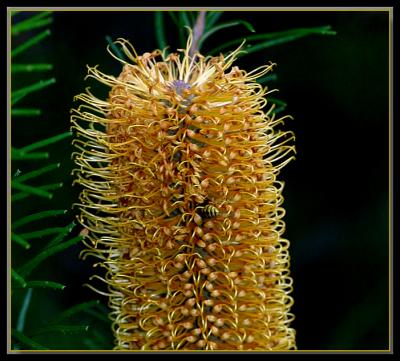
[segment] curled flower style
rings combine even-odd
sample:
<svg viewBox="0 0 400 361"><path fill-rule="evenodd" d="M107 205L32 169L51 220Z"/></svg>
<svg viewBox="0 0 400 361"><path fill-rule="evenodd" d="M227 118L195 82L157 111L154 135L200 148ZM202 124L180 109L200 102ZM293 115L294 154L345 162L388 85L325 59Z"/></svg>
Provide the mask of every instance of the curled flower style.
<svg viewBox="0 0 400 361"><path fill-rule="evenodd" d="M79 220L88 232L82 256L95 255L106 269L104 281L108 288L108 292L98 291L108 296L117 350L295 350L295 331L291 328L292 280L289 276L289 242L281 236L285 230L282 190L284 182L276 180L280 170L294 157L293 132L276 130L286 117L276 120L272 107L265 112L267 89L254 81L274 68L272 63L247 72L233 65L240 48L227 56L205 57L198 53L189 55L192 39L190 34L186 49L167 55L159 49L139 56L128 41L121 39L117 41L131 62L120 60L124 65L119 77L104 74L95 67L89 67L88 75L111 87L108 100L98 99L88 91L75 97L85 103L72 110L71 119L76 136L74 140L75 181L83 187L78 205L80 209Z"/></svg>

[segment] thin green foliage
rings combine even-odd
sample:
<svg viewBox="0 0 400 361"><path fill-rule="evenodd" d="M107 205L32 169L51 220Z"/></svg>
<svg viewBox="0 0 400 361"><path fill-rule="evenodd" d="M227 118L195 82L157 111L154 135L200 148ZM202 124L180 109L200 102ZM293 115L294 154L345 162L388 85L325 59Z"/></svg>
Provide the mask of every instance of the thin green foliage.
<svg viewBox="0 0 400 361"><path fill-rule="evenodd" d="M22 148L19 149L20 152L25 153L41 148L60 141L72 136L72 133L68 131L45 139L31 144Z"/></svg>
<svg viewBox="0 0 400 361"><path fill-rule="evenodd" d="M97 310L98 309L104 314L108 314L108 310L109 312L108 308L101 303L100 302L97 306Z"/></svg>
<svg viewBox="0 0 400 361"><path fill-rule="evenodd" d="M173 11L168 11L168 14L171 18L176 26L179 28L179 20Z"/></svg>
<svg viewBox="0 0 400 361"><path fill-rule="evenodd" d="M35 187L24 184L19 181L12 180L11 187L18 190L25 192L29 194L35 195L49 199L53 198L53 194L47 191L40 188Z"/></svg>
<svg viewBox="0 0 400 361"><path fill-rule="evenodd" d="M275 74L268 74L262 77L257 79L257 82L260 84L264 84L271 81L271 82L277 80L277 75Z"/></svg>
<svg viewBox="0 0 400 361"><path fill-rule="evenodd" d="M20 108L16 109L12 109L11 112L11 116L22 116L26 117L37 116L41 115L41 110L36 108Z"/></svg>
<svg viewBox="0 0 400 361"><path fill-rule="evenodd" d="M50 325L48 326L39 328L32 332L32 335L36 336L42 334L58 332L65 334L74 334L78 333L87 332L91 326L87 325Z"/></svg>
<svg viewBox="0 0 400 361"><path fill-rule="evenodd" d="M222 16L223 12L219 11L210 11L212 12L207 12L206 17L206 29L208 29L212 27L219 19Z"/></svg>
<svg viewBox="0 0 400 361"><path fill-rule="evenodd" d="M96 341L101 344L104 345L103 348L112 346L109 340L100 332L95 328L93 328L92 331L92 333Z"/></svg>
<svg viewBox="0 0 400 361"><path fill-rule="evenodd" d="M11 269L11 273L12 279L16 281L22 288L24 288L28 285L27 284L23 277L18 274L14 269Z"/></svg>
<svg viewBox="0 0 400 361"><path fill-rule="evenodd" d="M242 25L246 27L248 31L255 32L254 28L253 27L249 22L241 20L234 20L236 21L232 21L220 24L211 28L210 30L206 31L200 39L199 44L199 48L200 50L201 46L206 39L213 34L218 31L223 29L228 28L239 25Z"/></svg>
<svg viewBox="0 0 400 361"><path fill-rule="evenodd" d="M50 155L48 152L41 152L29 153L27 154L16 151L16 153L13 149L12 154L12 160L36 160L49 159Z"/></svg>
<svg viewBox="0 0 400 361"><path fill-rule="evenodd" d="M186 44L186 35L185 30L187 29L184 27L188 26L190 27L189 19L185 13L184 11L179 11L181 12L178 12L179 33L180 43L182 48L184 48Z"/></svg>
<svg viewBox="0 0 400 361"><path fill-rule="evenodd" d="M108 314L101 313L97 311L92 309L89 309L85 312L100 320L108 324L109 322L110 324L110 320L106 315Z"/></svg>
<svg viewBox="0 0 400 361"><path fill-rule="evenodd" d="M185 26L190 27L192 27L192 25L187 14L188 13L184 11L180 11L179 14L179 19L180 27L184 28Z"/></svg>
<svg viewBox="0 0 400 361"><path fill-rule="evenodd" d="M32 30L38 28L46 26L52 23L52 18L49 18L38 21L32 24L29 29L22 30L25 31ZM15 31L13 35L17 35L15 33Z"/></svg>
<svg viewBox="0 0 400 361"><path fill-rule="evenodd" d="M63 187L63 183L61 182L57 183L54 183L38 187L38 189L44 190L46 191L51 190L55 190ZM13 194L11 198L12 202L13 202L24 199L32 194L28 192L19 192L14 195Z"/></svg>
<svg viewBox="0 0 400 361"><path fill-rule="evenodd" d="M11 34L14 35L18 35L23 32L32 30L36 28L41 27L48 25L53 22L52 21L52 17L50 16L53 12L41 12L36 15L28 18L12 26L11 30Z"/></svg>
<svg viewBox="0 0 400 361"><path fill-rule="evenodd" d="M14 329L12 329L12 336L24 345L29 346L31 349L36 350L48 350L48 348L40 344L33 340L29 337L18 331Z"/></svg>
<svg viewBox="0 0 400 361"><path fill-rule="evenodd" d="M189 18L190 18L189 20L193 27L194 23L195 24L197 16L198 16L199 12L195 11L188 11L190 12L186 12Z"/></svg>
<svg viewBox="0 0 400 361"><path fill-rule="evenodd" d="M48 211L43 211L33 214L31 214L22 218L18 219L17 221L13 222L13 229L15 229L19 227L35 221L47 218L65 214L68 211L64 210L46 210Z"/></svg>
<svg viewBox="0 0 400 361"><path fill-rule="evenodd" d="M267 48L285 43L290 42L292 41L308 35L314 34L314 32L306 32L305 30L305 32L292 35L285 36L280 38L266 41L256 45L250 47L246 52L241 54L242 56L251 54Z"/></svg>
<svg viewBox="0 0 400 361"><path fill-rule="evenodd" d="M155 32L158 45L160 49L164 49L167 45L166 39L165 36L164 17L164 13L160 11L156 11L154 15L155 17Z"/></svg>
<svg viewBox="0 0 400 361"><path fill-rule="evenodd" d="M55 83L57 79L53 78L51 78L47 80L41 80L31 85L25 87L21 89L16 90L11 93L11 104L14 105L20 100L30 93L38 91Z"/></svg>
<svg viewBox="0 0 400 361"><path fill-rule="evenodd" d="M287 104L281 100L273 97L268 97L268 99L267 97L268 101L276 104L282 106L286 106Z"/></svg>
<svg viewBox="0 0 400 361"><path fill-rule="evenodd" d="M64 227L50 227L22 233L14 231L19 227L30 225L37 220L46 220L58 215L65 214L65 210L48 210L30 214L13 221L11 238L13 242L27 248L31 247L28 241L43 237L56 235L38 254L32 255L28 261L16 269L11 269L12 288L27 289L22 305L16 321L16 328L13 332L13 349L20 349L24 346L31 349L43 350L47 348L34 341L31 337L36 334L51 332L74 333L87 331L89 326L81 325L59 325L35 330L28 336L23 333L24 325L29 316L28 309L31 301L33 289L44 288L55 290L63 290L66 286L57 282L46 280L29 280L25 278L45 260L53 255L66 249L81 241L82 237L78 236L63 242L65 238L73 228L74 223ZM61 163L49 164L51 165L40 166L28 173L22 174L19 167L11 181L11 186L14 194L11 199L13 203L31 196L39 196L49 198L53 196L51 191L62 187L62 182L43 185L32 186L26 183L30 180L44 175L59 168ZM27 52L27 50L36 45L50 34L51 30L47 29L35 35L29 37L11 51L12 64L10 74L23 76L28 73L48 71L53 69L53 65L46 63L15 63L15 57ZM65 132L24 146L19 149L11 148L11 161L35 161L49 158L49 151L37 151L71 136L71 132ZM45 80L40 80L31 84L12 91L11 96L11 117L36 117L41 114L41 110L36 108L14 108L16 103L35 92L41 91L56 82L55 77ZM53 22L49 12L41 12L12 26L12 36L45 26ZM17 262L13 259L13 264Z"/></svg>
<svg viewBox="0 0 400 361"><path fill-rule="evenodd" d="M11 269L11 273L12 279L16 282L16 286L13 286L13 288L28 288L26 289L35 288L50 288L54 289L63 290L66 286L62 284L56 282L50 281L38 281L40 280L32 281L27 281L13 269Z"/></svg>
<svg viewBox="0 0 400 361"><path fill-rule="evenodd" d="M281 112L286 109L287 104L283 101L279 99L271 97L267 97L268 101L278 106L272 111L276 114L280 113Z"/></svg>
<svg viewBox="0 0 400 361"><path fill-rule="evenodd" d="M92 308L87 310L86 312L91 315L105 323L109 324L111 321L109 317L109 310L104 304L100 303L98 303L95 308L95 309Z"/></svg>
<svg viewBox="0 0 400 361"><path fill-rule="evenodd" d="M23 175L19 176L18 181L21 182L34 178L56 169L60 167L61 164L59 163L55 163L38 169L27 173Z"/></svg>
<svg viewBox="0 0 400 361"><path fill-rule="evenodd" d="M32 72L36 72L49 71L53 69L53 65L51 64L46 63L26 64L17 64L13 63L15 64L11 64L11 72L14 73L28 72L28 73Z"/></svg>
<svg viewBox="0 0 400 361"><path fill-rule="evenodd" d="M86 312L91 309L95 307L99 304L100 301L96 300L95 301L85 302L74 306L70 308L63 312L51 321L52 324L55 324L64 321L64 320L73 316L81 312Z"/></svg>
<svg viewBox="0 0 400 361"><path fill-rule="evenodd" d="M126 58L124 54L112 40L112 38L111 37L107 35L105 38L108 44L114 53L118 58L122 60L126 60Z"/></svg>
<svg viewBox="0 0 400 361"><path fill-rule="evenodd" d="M84 340L83 338L83 343L85 344L87 348L92 350L96 350L98 351L102 349L102 348L101 344L98 343L93 341L93 340L89 338L85 338Z"/></svg>
<svg viewBox="0 0 400 361"><path fill-rule="evenodd" d="M49 288L57 290L63 290L66 286L57 282L49 281L35 280L37 281L27 281L24 287L22 284L20 288L33 288L31 289L38 288Z"/></svg>
<svg viewBox="0 0 400 361"><path fill-rule="evenodd" d="M28 289L25 295L17 321L17 331L21 332L24 330L27 313L32 297L33 291L32 289Z"/></svg>
<svg viewBox="0 0 400 361"><path fill-rule="evenodd" d="M325 35L333 35L337 32L332 31L330 26L321 26L323 27L305 28L297 28L279 32L258 34L246 37L247 42L251 42L261 40L266 40L262 42L251 46L245 53L241 53L241 56L247 55L264 49L269 47L288 42L310 35L314 34ZM224 50L231 48L240 44L243 42L243 38L238 38L227 42L209 51L209 55L215 55L219 53Z"/></svg>
<svg viewBox="0 0 400 361"><path fill-rule="evenodd" d="M22 237L14 233L11 233L11 240L23 247L23 248L28 249L32 246Z"/></svg>
<svg viewBox="0 0 400 361"><path fill-rule="evenodd" d="M71 223L64 227L63 228L56 237L51 240L46 246L46 248L49 248L54 246L58 244L71 232L75 225L75 222L71 222Z"/></svg>
<svg viewBox="0 0 400 361"><path fill-rule="evenodd" d="M38 43L42 40L49 36L51 34L50 30L47 29L36 36L26 41L22 44L10 52L12 57L13 58L18 55L19 55Z"/></svg>
<svg viewBox="0 0 400 361"><path fill-rule="evenodd" d="M31 240L36 238L40 238L46 236L54 234L58 234L64 230L64 228L62 227L52 227L50 228L42 229L38 231L29 232L21 234L20 235L22 238Z"/></svg>
<svg viewBox="0 0 400 361"><path fill-rule="evenodd" d="M18 273L25 277L28 275L39 265L46 259L51 256L64 250L81 241L84 238L81 236L77 236L65 242L52 247L46 248L43 250L36 256L18 269Z"/></svg>

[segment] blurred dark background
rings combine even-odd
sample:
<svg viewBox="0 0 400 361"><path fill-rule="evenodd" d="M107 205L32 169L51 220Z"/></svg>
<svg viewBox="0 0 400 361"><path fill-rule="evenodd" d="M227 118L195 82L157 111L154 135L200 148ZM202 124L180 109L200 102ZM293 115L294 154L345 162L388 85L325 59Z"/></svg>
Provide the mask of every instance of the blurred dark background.
<svg viewBox="0 0 400 361"><path fill-rule="evenodd" d="M334 36L313 35L240 58L237 64L247 70L251 70L270 61L277 63L277 80L269 83L270 88L279 88L279 93L274 95L288 104L285 112L295 118L286 122L285 128L296 132L297 159L282 171L280 179L285 181L286 236L291 242L291 270L294 281L294 306L292 310L296 316L293 326L297 331L297 341L299 350L380 350L388 348L389 315L388 310L388 205L389 95L388 91L389 33L388 12L366 11L289 11L285 12L265 11L230 11L223 14L219 21L238 19L249 21L258 33L276 32L294 28L330 25L338 34ZM158 47L154 31L154 12L84 12L55 11L51 36L29 52L32 62L53 62L57 84L25 100L23 106L41 106L44 115L39 119L19 120L12 130L12 143L16 147L69 130L69 110L74 106L73 97L90 85L96 95L106 97L108 89L90 80L84 81L87 65L99 65L101 71L115 75L120 71L120 64L107 54L105 37L129 39L139 54ZM27 329L44 318L76 303L95 299L97 295L82 286L92 273L91 262L77 259L82 246L75 246L46 263L35 275L37 279L50 275L69 286L62 292L35 290L32 308L33 317L27 325ZM71 187L71 145L66 141L50 147L53 160L62 162L62 171L51 176L46 183L64 180L65 187L58 192L50 208L69 209L72 201L77 201L78 189ZM204 54L224 41L252 34L243 27L237 26L217 33L206 41L202 50ZM179 46L176 26L167 18L166 36L172 50ZM74 348L78 341L76 335L55 340L61 347ZM15 215L36 211L42 206L39 200L23 209L14 208ZM72 221L75 213L71 210L60 222ZM43 207L49 210L49 203L43 202ZM16 79L15 84L28 81ZM22 171L29 171L28 164ZM17 302L13 312L18 310Z"/></svg>

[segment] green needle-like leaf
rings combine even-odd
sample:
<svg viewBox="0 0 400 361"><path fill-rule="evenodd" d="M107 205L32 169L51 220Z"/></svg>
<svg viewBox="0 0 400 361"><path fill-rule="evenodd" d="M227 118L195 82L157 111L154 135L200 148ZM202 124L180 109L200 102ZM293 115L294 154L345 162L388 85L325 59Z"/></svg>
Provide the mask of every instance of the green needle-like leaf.
<svg viewBox="0 0 400 361"><path fill-rule="evenodd" d="M267 99L268 101L276 104L282 106L287 106L287 104L281 100L276 98L271 97L267 97Z"/></svg>
<svg viewBox="0 0 400 361"><path fill-rule="evenodd" d="M12 329L12 336L20 342L25 345L30 347L35 350L48 350L48 348L34 341L30 338L23 334L23 333L16 330Z"/></svg>
<svg viewBox="0 0 400 361"><path fill-rule="evenodd" d="M20 245L26 249L29 249L31 246L24 238L14 233L11 233L11 240L15 242Z"/></svg>
<svg viewBox="0 0 400 361"><path fill-rule="evenodd" d="M227 28L239 25L244 25L249 31L254 32L256 32L255 31L251 24L245 21L241 20L235 20L237 21L232 21L224 23L222 23L216 26L205 32L203 36L200 39L199 44L199 48L200 48L204 41L210 36L216 32L225 28Z"/></svg>
<svg viewBox="0 0 400 361"><path fill-rule="evenodd" d="M305 34L300 34L283 37L276 39L266 41L256 45L252 46L248 49L247 49L245 53L241 53L240 56L243 56L248 55L267 48L281 44L292 41L310 34L308 33L303 33Z"/></svg>
<svg viewBox="0 0 400 361"><path fill-rule="evenodd" d="M50 137L46 139L36 142L24 147L19 149L20 152L26 153L36 149L44 147L72 136L72 132L66 132Z"/></svg>
<svg viewBox="0 0 400 361"><path fill-rule="evenodd" d="M90 309L98 305L100 301L96 300L79 304L72 307L63 312L50 322L53 324L58 323L80 312L88 311Z"/></svg>
<svg viewBox="0 0 400 361"><path fill-rule="evenodd" d="M14 105L21 99L26 96L26 95L31 93L42 89L56 82L56 78L51 78L47 80L41 80L38 82L34 84L28 86L21 89L16 90L11 93L11 104Z"/></svg>
<svg viewBox="0 0 400 361"><path fill-rule="evenodd" d="M48 166L43 167L39 169L29 172L23 175L19 176L18 181L21 182L37 177L60 167L61 164L59 163L55 163Z"/></svg>
<svg viewBox="0 0 400 361"><path fill-rule="evenodd" d="M55 234L58 234L64 230L64 228L62 227L55 227L51 228L47 228L42 230L36 231L20 234L24 239L28 239L31 240L36 238L40 238L44 236Z"/></svg>
<svg viewBox="0 0 400 361"><path fill-rule="evenodd" d="M51 325L46 327L38 328L31 334L36 336L36 335L48 333L60 332L64 334L72 334L86 332L89 330L90 326L86 325Z"/></svg>
<svg viewBox="0 0 400 361"><path fill-rule="evenodd" d="M23 225L42 219L64 214L68 212L65 210L47 210L49 211L44 211L29 215L19 219L12 224L13 228L14 229L15 229Z"/></svg>
<svg viewBox="0 0 400 361"><path fill-rule="evenodd" d="M62 181L61 183L54 183L38 187L38 189L45 190L55 190L61 188L63 185ZM12 202L14 202L18 200L21 200L31 195L31 193L24 192L20 192L12 196Z"/></svg>
<svg viewBox="0 0 400 361"><path fill-rule="evenodd" d="M184 29L181 23L180 24L180 19L176 14L176 12L170 11L167 12L178 29L179 41L180 45L183 47L185 43Z"/></svg>
<svg viewBox="0 0 400 361"><path fill-rule="evenodd" d="M17 331L22 332L24 329L27 312L31 301L33 291L32 289L28 289L25 295L21 308L17 321Z"/></svg>
<svg viewBox="0 0 400 361"><path fill-rule="evenodd" d="M156 37L158 44L159 49L164 49L167 45L166 38L165 38L164 17L164 13L161 11L156 11L154 15L155 15L155 31Z"/></svg>
<svg viewBox="0 0 400 361"><path fill-rule="evenodd" d="M278 107L273 110L274 113L277 114L281 112L286 108L287 104L281 100L280 99L268 97L267 100L272 103L277 105Z"/></svg>
<svg viewBox="0 0 400 361"><path fill-rule="evenodd" d="M34 72L49 71L53 69L53 65L52 64L42 63L38 63L34 64L12 64L11 67L11 73L30 72Z"/></svg>
<svg viewBox="0 0 400 361"><path fill-rule="evenodd" d="M29 281L24 284L23 286L21 283L19 287L13 287L16 288L26 288L30 289L39 288L49 288L57 290L63 290L66 286L62 284L56 282L48 281Z"/></svg>
<svg viewBox="0 0 400 361"><path fill-rule="evenodd" d="M47 29L36 36L26 41L22 44L13 50L11 52L11 57L14 57L20 54L36 44L51 34L51 31Z"/></svg>
<svg viewBox="0 0 400 361"><path fill-rule="evenodd" d="M25 116L29 117L33 116L37 116L41 115L41 111L40 109L32 108L18 108L16 109L12 109L11 111L11 115L14 116Z"/></svg>
<svg viewBox="0 0 400 361"><path fill-rule="evenodd" d="M11 183L12 188L15 189L28 193L42 197L50 199L53 197L53 194L49 192L39 188L26 185L18 181L13 180Z"/></svg>
<svg viewBox="0 0 400 361"><path fill-rule="evenodd" d="M46 26L52 23L53 20L50 16L49 18L38 21L34 23L29 26L29 29L23 29L23 31L28 31L38 28ZM14 30L14 34L11 35L17 35ZM13 31L12 32L13 34Z"/></svg>
<svg viewBox="0 0 400 361"><path fill-rule="evenodd" d="M179 14L180 23L181 27L183 27L187 26L191 27L190 21L189 19L186 11L180 11Z"/></svg>
<svg viewBox="0 0 400 361"><path fill-rule="evenodd" d="M178 28L179 32L179 36L181 47L184 48L186 44L185 27L185 26L189 26L190 28L190 24L189 19L186 14L185 11L179 11L178 14L179 24Z"/></svg>
<svg viewBox="0 0 400 361"><path fill-rule="evenodd" d="M84 340L83 338L83 343L86 345L89 350L101 350L103 348L99 343L95 342L89 338L85 338Z"/></svg>
<svg viewBox="0 0 400 361"><path fill-rule="evenodd" d="M64 250L68 248L82 240L84 238L81 236L77 236L68 241L49 248L43 250L35 257L24 265L18 269L18 273L25 277L31 273L36 267L46 259L51 256Z"/></svg>
<svg viewBox="0 0 400 361"><path fill-rule="evenodd" d="M98 303L97 307L96 305L96 310L88 310L88 314L89 313L101 320L107 323L110 323L110 319L108 317L109 313L109 309L101 303Z"/></svg>
<svg viewBox="0 0 400 361"><path fill-rule="evenodd" d="M275 109L274 112L276 114L278 114L285 110L286 107L279 107Z"/></svg>
<svg viewBox="0 0 400 361"><path fill-rule="evenodd" d="M106 323L110 323L111 322L109 318L103 314L97 311L90 309L86 310L86 314L87 313L102 321Z"/></svg>
<svg viewBox="0 0 400 361"><path fill-rule="evenodd" d="M70 224L65 227L63 227L62 231L53 239L47 244L45 248L49 248L54 246L60 243L72 230L75 226L75 222L71 222Z"/></svg>
<svg viewBox="0 0 400 361"><path fill-rule="evenodd" d="M123 53L112 40L110 36L107 35L105 38L107 42L116 56L120 59L122 60L126 60L126 58Z"/></svg>
<svg viewBox="0 0 400 361"><path fill-rule="evenodd" d="M97 305L97 309L98 309L104 314L108 314L109 310L104 304L100 303Z"/></svg>
<svg viewBox="0 0 400 361"><path fill-rule="evenodd" d="M51 23L52 22L52 18L50 17L51 13L52 12L40 12L40 13L25 20L24 20L12 25L11 32L12 35L17 35L22 32L31 30L38 27L47 25Z"/></svg>
<svg viewBox="0 0 400 361"><path fill-rule="evenodd" d="M179 21L177 17L173 11L168 11L168 14L171 18L177 27L179 28Z"/></svg>
<svg viewBox="0 0 400 361"><path fill-rule="evenodd" d="M110 346L113 347L110 344L110 339L105 336L105 335L95 328L92 328L92 333L96 341L102 344L103 344L105 349L109 348Z"/></svg>
<svg viewBox="0 0 400 361"><path fill-rule="evenodd" d="M50 155L48 152L43 152L27 153L22 153L13 149L12 148L12 152L11 157L13 161L16 160L31 160L36 159L34 160L45 159L49 159Z"/></svg>
<svg viewBox="0 0 400 361"><path fill-rule="evenodd" d="M12 279L13 279L23 288L25 288L27 284L23 277L18 274L14 269L11 269L11 273Z"/></svg>
<svg viewBox="0 0 400 361"><path fill-rule="evenodd" d="M290 41L309 35L313 34L328 35L333 35L337 32L332 31L330 26L321 26L323 27L307 28L297 28L279 32L259 34L248 36L245 39L249 42L264 40L266 41L251 47L250 46L251 52L258 51L266 47L271 47L271 46ZM220 53L222 50L231 48L240 44L243 42L243 38L238 38L231 41L225 43L209 51L209 54L214 55ZM247 53L242 53L242 56L249 54L249 50ZM272 40L270 42L266 40Z"/></svg>
<svg viewBox="0 0 400 361"><path fill-rule="evenodd" d="M212 12L208 12L206 16L206 29L208 29L212 27L218 20L222 15L224 13L220 11L210 11Z"/></svg>
<svg viewBox="0 0 400 361"><path fill-rule="evenodd" d="M59 290L63 290L66 286L62 284L56 282L48 281L41 281L37 280L39 281L28 281L26 287L29 288L50 288Z"/></svg>
<svg viewBox="0 0 400 361"><path fill-rule="evenodd" d="M277 75L275 74L268 74L264 76L256 80L259 84L263 84L267 82L274 81L278 80L277 79Z"/></svg>
<svg viewBox="0 0 400 361"><path fill-rule="evenodd" d="M186 12L186 13L190 19L189 20L190 24L192 24L192 26L195 24L197 16L198 16L198 12L194 11L190 11Z"/></svg>

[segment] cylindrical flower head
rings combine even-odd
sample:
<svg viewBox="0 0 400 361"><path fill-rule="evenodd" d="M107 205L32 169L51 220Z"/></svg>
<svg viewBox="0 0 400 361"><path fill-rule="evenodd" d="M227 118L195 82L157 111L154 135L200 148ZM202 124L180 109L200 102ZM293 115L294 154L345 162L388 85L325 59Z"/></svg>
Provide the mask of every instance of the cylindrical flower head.
<svg viewBox="0 0 400 361"><path fill-rule="evenodd" d="M109 302L117 350L295 350L295 331L289 326L294 316L289 312L294 300L289 295L292 290L292 280L289 276L289 242L281 237L285 230L282 191L283 183L276 178L281 168L294 157L293 133L275 130L283 118L275 119L272 108L265 112L267 90L254 80L272 70L273 64L266 65L248 73L232 65L239 49L227 56L205 57L199 54L189 55L192 38L190 34L186 49L168 55L158 50L138 56L130 43L120 38L118 42L132 63L124 62L122 73L117 77L104 74L95 68L89 68L89 76L111 87L108 100L99 100L88 91L76 97L87 104L72 110L72 128L76 131L74 159L77 166L75 181L83 186L79 203L80 213L79 220L85 228L85 255L96 255L107 270L104 280L108 286Z"/></svg>

